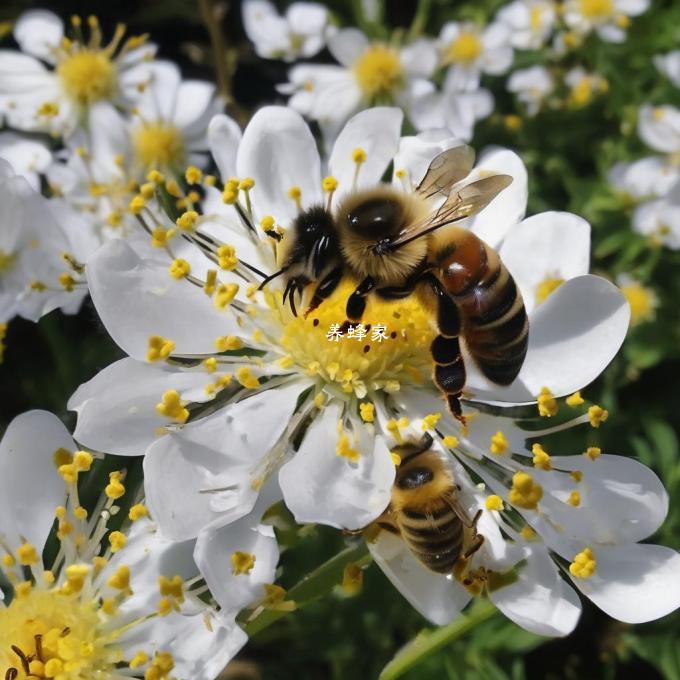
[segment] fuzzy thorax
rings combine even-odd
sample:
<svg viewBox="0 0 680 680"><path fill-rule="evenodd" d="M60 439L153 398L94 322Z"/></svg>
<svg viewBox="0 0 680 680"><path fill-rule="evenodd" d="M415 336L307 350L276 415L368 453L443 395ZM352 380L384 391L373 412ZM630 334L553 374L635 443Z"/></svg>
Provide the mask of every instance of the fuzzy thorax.
<svg viewBox="0 0 680 680"><path fill-rule="evenodd" d="M454 483L451 474L446 468L440 457L433 450L415 457L398 470L396 482L393 488L391 500L391 508L393 512L398 513L404 510L408 510L423 513L428 513L442 507L442 497L454 491ZM433 476L431 480L416 488L404 489L399 487L399 480L404 478L411 471L417 468L425 468L431 471Z"/></svg>

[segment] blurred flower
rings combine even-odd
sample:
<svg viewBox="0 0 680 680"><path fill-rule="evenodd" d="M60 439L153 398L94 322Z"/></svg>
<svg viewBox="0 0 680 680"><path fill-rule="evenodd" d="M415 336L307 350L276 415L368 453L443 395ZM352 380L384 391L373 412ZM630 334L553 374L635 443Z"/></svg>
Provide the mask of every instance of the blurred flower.
<svg viewBox="0 0 680 680"><path fill-rule="evenodd" d="M513 50L510 44L511 29L505 24L496 21L481 29L474 23L449 22L443 26L439 34L438 45L441 63L447 67L443 91L474 91L479 87L481 74L499 75L505 73L511 66L513 59Z"/></svg>
<svg viewBox="0 0 680 680"><path fill-rule="evenodd" d="M627 275L622 275L617 278L617 282L631 309L631 325L635 326L641 323L654 319L656 310L659 304L658 297L653 289L642 285L640 282Z"/></svg>
<svg viewBox="0 0 680 680"><path fill-rule="evenodd" d="M303 119L288 108L267 107L257 112L242 135L226 116L214 119L209 136L225 184L221 199L216 189L207 192L204 212L180 217L174 227L157 225L169 237L154 255L142 258L121 241L106 243L89 263L88 279L94 303L111 336L131 356L107 368L73 394L68 407L79 412L76 437L91 447L127 456L144 449L147 499L165 533L179 540L193 536L208 523L225 524L251 512L261 490L271 492L267 480L278 474L279 492L298 520L352 529L364 527L381 513L388 502L395 471L386 440L415 419L431 416L445 435L457 436L461 426L442 414L444 405L430 378L432 326L419 304L410 297L392 304L370 297L364 322L387 330L384 342L357 335L333 343L329 329L343 321L350 282L344 283L308 318L291 314L276 280L261 292L256 292L263 275L274 270L278 240L302 209L324 202L333 208L348 187L373 188L394 158L394 183L409 192L419 183L434 155L458 142L435 132L400 140L401 112L379 107L353 116L338 136L323 174L316 143ZM526 209L527 172L516 154L493 148L481 156L469 179L505 171L516 179L510 187L465 225L501 252L526 298L531 328L527 359L515 383L503 388L489 384L469 361L466 397L477 401L508 404L533 403L545 386L556 396L568 394L592 381L615 355L627 329L629 312L623 296L606 280L587 275L589 226L575 216L547 213L520 222ZM535 297L545 278L555 282L539 304ZM435 411L423 411L419 401L427 394ZM563 221L573 226L567 240ZM528 249L536 255L526 262Z"/></svg>
<svg viewBox="0 0 680 680"><path fill-rule="evenodd" d="M536 50L542 48L547 42L553 30L557 16L555 3L551 0L515 0L500 8L497 15L497 20L507 25L511 31L510 36L511 45L516 49L529 50Z"/></svg>
<svg viewBox="0 0 680 680"><path fill-rule="evenodd" d="M554 80L549 70L542 66L534 66L523 69L519 69L513 72L508 79L507 84L508 91L515 93L519 101L525 105L529 116L535 116L542 106L546 98L554 90Z"/></svg>
<svg viewBox="0 0 680 680"><path fill-rule="evenodd" d="M11 131L0 132L0 158L8 162L16 174L23 176L34 190L40 191L40 177L45 174L53 159L52 153L44 142L21 135Z"/></svg>
<svg viewBox="0 0 680 680"><path fill-rule="evenodd" d="M594 73L588 73L581 67L575 67L566 73L564 80L566 85L571 89L567 100L568 104L574 108L581 108L589 104L596 97L608 92L609 85L606 79L599 75Z"/></svg>
<svg viewBox="0 0 680 680"><path fill-rule="evenodd" d="M600 38L608 42L617 43L624 42L627 30L630 25L630 17L637 16L645 12L649 8L650 0L566 0L564 4L563 16L566 23L577 35L583 36L595 31Z"/></svg>
<svg viewBox="0 0 680 680"><path fill-rule="evenodd" d="M680 50L675 50L663 55L658 55L653 58L654 63L658 70L672 82L676 87L680 87Z"/></svg>
<svg viewBox="0 0 680 680"><path fill-rule="evenodd" d="M160 535L141 502L129 508L129 519L113 532L108 524L120 509L118 501L126 494L124 471L113 471L94 513L80 506L78 480L88 475L94 456L78 448L58 419L45 411L31 411L16 418L9 426L0 444L1 486L0 541L3 573L12 588L13 597L0 606L0 666L9 677L91 678L97 675L154 678L180 677L212 680L247 640L233 619L240 609L258 598L262 587L246 589L231 607L207 604L201 574L192 558L193 543L172 543ZM269 546L243 545L253 551L250 559L271 580L275 571L266 552L277 554L274 538L269 537ZM54 552L47 547L56 515L56 537L60 548L52 562L45 562L43 556ZM228 580L229 557L227 552L220 561L211 561L213 570L220 566ZM243 587L251 577L244 576Z"/></svg>
<svg viewBox="0 0 680 680"><path fill-rule="evenodd" d="M633 228L637 232L650 237L653 243L661 244L673 250L680 250L680 180L668 192L664 197L642 203L636 207L633 216Z"/></svg>
<svg viewBox="0 0 680 680"><path fill-rule="evenodd" d="M478 415L474 426L504 444L493 453L480 448L478 441L462 437L452 450L457 460L446 454L442 440L433 444L459 488L458 499L471 517L482 511L476 528L485 539L482 547L468 559L459 560L451 577L430 571L417 560L398 536L384 530L368 542L372 554L387 576L417 610L435 624L446 624L456 617L474 596L485 595L508 617L534 634L564 637L576 627L582 606L568 581L613 618L633 624L661 618L680 606L680 588L674 575L680 566L680 554L667 547L638 543L659 529L668 511L668 495L654 472L630 458L602 454L598 448L591 447L581 456L554 456L547 452L544 437L557 430L523 431L497 417ZM484 481L475 487L459 461ZM504 429L491 435L500 424ZM412 435L419 429L415 422Z"/></svg>
<svg viewBox="0 0 680 680"><path fill-rule="evenodd" d="M73 17L70 38L65 35L63 22L54 13L44 10L31 10L22 14L15 23L13 34L23 52L7 50L0 52L0 106L9 125L20 130L47 131L56 135L70 135L83 121L83 117L91 105L100 101L109 101L118 106L130 108L148 82L147 61L155 54L155 46L146 43L146 36L130 36L123 42L126 30L124 24L118 24L111 40L107 45L102 45L102 33L96 17L90 16L87 21L89 40L85 41L80 17Z"/></svg>
<svg viewBox="0 0 680 680"><path fill-rule="evenodd" d="M285 18L279 15L274 5L267 0L246 0L242 5L242 15L244 28L249 39L253 42L258 56L273 59L282 59L289 62L301 58L308 58L314 56L324 47L325 41L324 34L328 19L328 11L323 5L310 2L294 2L287 8Z"/></svg>
<svg viewBox="0 0 680 680"><path fill-rule="evenodd" d="M406 46L398 47L385 43L371 42L360 30L346 27L328 36L328 49L340 65L299 64L289 71L289 83L279 86L279 92L292 95L288 106L306 117L319 122L330 140L354 113L369 106L383 104L395 104L408 113L419 98L434 90L434 86L427 80L435 70L437 58L434 45L430 40L420 39Z"/></svg>

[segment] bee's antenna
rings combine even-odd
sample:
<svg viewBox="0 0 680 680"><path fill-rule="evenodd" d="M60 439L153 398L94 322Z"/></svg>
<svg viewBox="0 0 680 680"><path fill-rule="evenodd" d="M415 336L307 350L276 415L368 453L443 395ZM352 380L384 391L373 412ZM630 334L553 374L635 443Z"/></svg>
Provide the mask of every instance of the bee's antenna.
<svg viewBox="0 0 680 680"><path fill-rule="evenodd" d="M277 277L287 271L288 267L284 267L273 274L266 276L259 286L257 290L262 290L264 286Z"/></svg>

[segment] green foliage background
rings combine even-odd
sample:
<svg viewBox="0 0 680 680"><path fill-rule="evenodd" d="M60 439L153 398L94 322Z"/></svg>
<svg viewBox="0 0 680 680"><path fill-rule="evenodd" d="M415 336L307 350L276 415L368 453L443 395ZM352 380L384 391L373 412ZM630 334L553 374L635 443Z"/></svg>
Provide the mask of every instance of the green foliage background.
<svg viewBox="0 0 680 680"><path fill-rule="evenodd" d="M649 12L633 20L626 43L616 46L592 38L562 61L549 64L559 73L578 63L608 79L610 92L582 109L556 108L524 121L519 131L510 132L503 123L504 114L523 114L503 87L504 78L488 78L486 84L496 95L497 112L478 126L473 147L494 143L515 148L523 157L531 176L529 215L546 209L571 211L586 217L593 226L593 271L613 279L621 273L630 273L655 290L661 302L655 319L632 329L620 355L585 396L611 410L609 422L597 432L599 444L609 452L633 456L652 467L666 483L671 499L669 518L655 540L680 549L680 472L678 442L680 399L680 316L678 312L680 254L654 245L630 230L631 207L609 189L605 173L616 161L638 158L648 153L634 131L638 107L643 103L680 105L680 92L658 74L651 56L680 47L680 3L673 0L654 0ZM499 615L492 616L426 659L403 677L411 679L570 679L634 677L680 679L680 613L655 623L633 627L614 622L586 602L577 632L565 640L547 641L525 632ZM226 676L274 680L330 678L334 680L376 678L398 649L427 626L391 586L376 566L367 568L362 594L348 599L338 589L255 635ZM71 426L74 418L64 407L74 388L121 355L98 322L89 302L75 318L52 313L35 325L17 319L10 324L4 363L0 367L0 429L15 415L32 407L55 411ZM197 4L188 0L93 2L58 0L40 4L63 16L97 13L104 28L124 20L133 32L149 32L164 57L178 61L187 76L214 78L208 39ZM222 26L234 62L233 85L235 99L244 112L277 98L273 85L285 81L286 65L257 59L243 34L238 3L231 3ZM288 548L282 559L281 584L291 587L314 565L321 565L347 542L330 529L289 527L279 533ZM502 4L496 0L462 2L432 1L418 3L426 13L425 32L436 35L445 20L462 17L485 20ZM395 0L388 3L389 27L410 27L418 5ZM583 429L562 438L553 453L579 453L585 446ZM354 25L355 1L328 3L341 23ZM22 0L2 0L0 19L12 19L34 3ZM546 62L543 53L521 52L514 67Z"/></svg>

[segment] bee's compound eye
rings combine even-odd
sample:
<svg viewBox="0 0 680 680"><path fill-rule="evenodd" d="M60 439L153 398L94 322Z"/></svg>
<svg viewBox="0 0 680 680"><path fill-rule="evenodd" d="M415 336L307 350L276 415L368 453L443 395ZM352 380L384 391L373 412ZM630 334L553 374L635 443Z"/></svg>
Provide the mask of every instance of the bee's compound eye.
<svg viewBox="0 0 680 680"><path fill-rule="evenodd" d="M401 489L415 489L424 485L433 480L434 475L431 469L423 467L415 467L410 469L398 479L397 486Z"/></svg>
<svg viewBox="0 0 680 680"><path fill-rule="evenodd" d="M396 201L380 197L364 201L353 208L346 217L352 230L359 235L377 239L392 234L401 221L402 211L400 204Z"/></svg>

